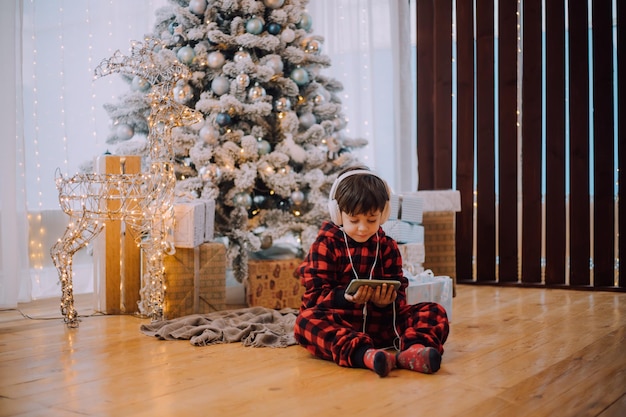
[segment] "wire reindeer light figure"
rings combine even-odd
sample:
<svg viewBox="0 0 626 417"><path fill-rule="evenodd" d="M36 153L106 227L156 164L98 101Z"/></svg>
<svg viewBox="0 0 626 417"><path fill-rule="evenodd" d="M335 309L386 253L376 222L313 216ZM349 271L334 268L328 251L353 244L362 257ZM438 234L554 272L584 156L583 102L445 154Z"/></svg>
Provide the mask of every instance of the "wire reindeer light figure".
<svg viewBox="0 0 626 417"><path fill-rule="evenodd" d="M51 256L59 274L62 288L61 311L68 327L77 327L79 320L74 304L72 276L72 256L96 237L104 229L104 220L122 220L135 236L144 253L145 261L139 305L139 311L155 320L163 319L164 281L163 256L173 248L168 238L173 212L173 193L176 180L172 163L174 157L171 132L174 127L192 125L204 119L201 113L175 101L172 92L178 81L189 77L189 69L173 56L159 53L161 45L157 39L147 39L143 42L133 42L130 56L125 56L118 50L111 58L103 60L95 70L97 79L116 72L141 77L152 85L148 96L150 103L150 113L148 117L148 171L137 174L128 174L124 172L113 174L77 174L71 177L66 177L57 172L56 185L59 192L59 200L62 210L69 215L70 221L63 235L51 249Z"/></svg>

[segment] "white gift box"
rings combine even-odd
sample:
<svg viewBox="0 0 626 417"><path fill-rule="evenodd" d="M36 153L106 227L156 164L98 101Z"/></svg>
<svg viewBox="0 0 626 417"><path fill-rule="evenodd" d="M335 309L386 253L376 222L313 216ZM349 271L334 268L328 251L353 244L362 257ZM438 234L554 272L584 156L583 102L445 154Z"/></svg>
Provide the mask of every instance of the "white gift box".
<svg viewBox="0 0 626 417"><path fill-rule="evenodd" d="M416 224L421 224L423 215L423 199L419 196L408 194L392 194L390 197L390 213L389 220L401 220L405 222Z"/></svg>
<svg viewBox="0 0 626 417"><path fill-rule="evenodd" d="M403 264L403 268L407 269L412 275L418 274L424 271L423 264L425 260L425 248L424 243L407 243L403 244L398 244L399 251L402 257Z"/></svg>
<svg viewBox="0 0 626 417"><path fill-rule="evenodd" d="M174 207L174 246L182 248L193 248L203 243L213 240L214 234L215 200L210 200L198 199L200 200L180 201L175 202Z"/></svg>
<svg viewBox="0 0 626 417"><path fill-rule="evenodd" d="M448 276L434 276L431 270L427 270L419 274L413 275L409 273L405 270L405 277L409 280L409 285L406 290L406 299L408 304L416 304L422 302L434 302L441 305L446 311L450 322L452 321L453 280Z"/></svg>
<svg viewBox="0 0 626 417"><path fill-rule="evenodd" d="M404 197L409 196L417 197L422 199L422 212L457 212L461 211L461 207L460 192L457 190L421 190L413 192L402 193Z"/></svg>
<svg viewBox="0 0 626 417"><path fill-rule="evenodd" d="M418 225L398 220L389 220L382 225L384 232L398 243L424 243L424 228L422 225Z"/></svg>

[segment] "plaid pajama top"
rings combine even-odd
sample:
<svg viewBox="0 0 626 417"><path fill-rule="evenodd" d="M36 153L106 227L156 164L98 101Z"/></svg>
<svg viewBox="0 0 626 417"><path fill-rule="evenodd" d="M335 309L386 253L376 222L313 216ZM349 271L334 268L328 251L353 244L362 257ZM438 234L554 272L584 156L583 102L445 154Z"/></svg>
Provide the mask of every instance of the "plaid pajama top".
<svg viewBox="0 0 626 417"><path fill-rule="evenodd" d="M418 343L435 347L441 352L448 332L447 317L442 307L434 303L423 303L415 306L407 305L405 292L409 282L402 273L402 259L396 242L385 234L382 228L366 242L358 243L343 233L339 227L330 222L324 222L304 261L297 270L305 289L299 314L296 320L294 333L297 341L315 356L333 361L343 366L353 366L353 354L364 347L387 347L392 345L398 331L403 346ZM360 278L368 279L376 258L376 264L372 273L372 279L393 279L401 282L395 303L396 311L396 320L394 325L393 305L379 307L368 302L365 333L362 328L364 319L363 306L347 301L344 296L345 289L351 280L355 278L346 246L346 238L355 269ZM378 257L376 253L377 240L379 244Z"/></svg>

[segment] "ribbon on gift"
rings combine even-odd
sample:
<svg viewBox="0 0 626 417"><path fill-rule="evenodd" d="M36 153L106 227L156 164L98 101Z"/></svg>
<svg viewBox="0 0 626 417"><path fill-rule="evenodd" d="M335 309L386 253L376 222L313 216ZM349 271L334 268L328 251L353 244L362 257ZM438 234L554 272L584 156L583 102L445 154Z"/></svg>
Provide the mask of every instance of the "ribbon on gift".
<svg viewBox="0 0 626 417"><path fill-rule="evenodd" d="M405 275L409 281L409 285L406 290L406 299L408 304L416 304L422 302L433 302L441 305L446 311L450 322L452 318L453 282L449 276L436 276L429 268L420 274L412 275L405 270Z"/></svg>

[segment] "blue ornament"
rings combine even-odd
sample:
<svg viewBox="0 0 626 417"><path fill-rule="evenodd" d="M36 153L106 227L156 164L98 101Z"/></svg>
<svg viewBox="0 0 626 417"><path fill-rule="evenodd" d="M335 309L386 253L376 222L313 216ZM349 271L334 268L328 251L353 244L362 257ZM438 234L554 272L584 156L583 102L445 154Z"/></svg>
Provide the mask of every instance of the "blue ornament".
<svg viewBox="0 0 626 417"><path fill-rule="evenodd" d="M275 35L279 34L282 28L282 27L280 24L273 22L267 26L267 30L269 34Z"/></svg>
<svg viewBox="0 0 626 417"><path fill-rule="evenodd" d="M191 64L195 56L195 52L193 48L189 46L184 46L179 49L177 53L177 57L179 61L185 64Z"/></svg>
<svg viewBox="0 0 626 417"><path fill-rule="evenodd" d="M179 23L174 21L168 25L168 31L173 35L175 31L175 30L179 25Z"/></svg>
<svg viewBox="0 0 626 417"><path fill-rule="evenodd" d="M257 147L259 155L263 155L268 154L271 150L271 146L269 142L261 139L257 141Z"/></svg>
<svg viewBox="0 0 626 417"><path fill-rule="evenodd" d="M304 30L308 32L311 30L312 26L312 19L311 15L305 12L303 13L302 13L300 21L297 23L297 27Z"/></svg>
<svg viewBox="0 0 626 417"><path fill-rule="evenodd" d="M299 67L297 68L296 68L291 72L290 77L298 86L302 86L308 83L309 81L309 77L308 72L304 69Z"/></svg>
<svg viewBox="0 0 626 417"><path fill-rule="evenodd" d="M231 124L232 120L229 114L227 113L218 113L215 120L217 124L221 127L227 126L227 125Z"/></svg>
<svg viewBox="0 0 626 417"><path fill-rule="evenodd" d="M260 18L254 17L253 17L246 22L246 30L248 33L256 35L260 34L263 30L263 22Z"/></svg>
<svg viewBox="0 0 626 417"><path fill-rule="evenodd" d="M135 76L132 81L131 86L132 90L144 92L150 89L151 85L150 84L147 80L139 76Z"/></svg>

